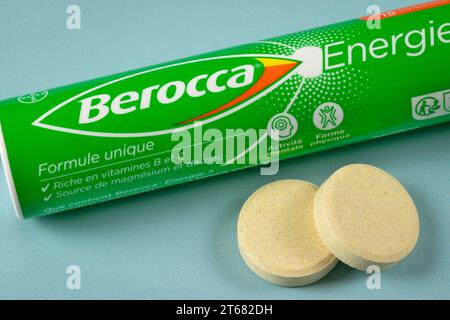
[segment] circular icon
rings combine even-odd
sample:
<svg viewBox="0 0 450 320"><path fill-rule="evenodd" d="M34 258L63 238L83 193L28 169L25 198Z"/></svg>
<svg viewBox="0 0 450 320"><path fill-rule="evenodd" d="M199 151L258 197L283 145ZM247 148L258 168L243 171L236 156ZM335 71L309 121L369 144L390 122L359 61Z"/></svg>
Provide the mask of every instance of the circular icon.
<svg viewBox="0 0 450 320"><path fill-rule="evenodd" d="M304 47L296 50L291 57L292 59L297 60L302 62L298 67L296 73L303 77L308 78L312 78L317 77L323 74L323 58L324 54L322 48L309 46L308 47Z"/></svg>
<svg viewBox="0 0 450 320"><path fill-rule="evenodd" d="M422 116L429 116L434 114L440 107L439 100L433 97L425 97L418 102L415 107L415 111L417 115Z"/></svg>
<svg viewBox="0 0 450 320"><path fill-rule="evenodd" d="M344 118L344 112L342 108L337 104L332 102L322 104L316 108L313 116L313 120L314 124L317 129L326 131L334 129L338 127L342 122Z"/></svg>
<svg viewBox="0 0 450 320"><path fill-rule="evenodd" d="M298 124L296 119L291 114L285 113L280 113L271 118L268 125L268 129L270 137L275 140L279 141L286 140L294 136L297 132L298 128Z"/></svg>
<svg viewBox="0 0 450 320"><path fill-rule="evenodd" d="M29 104L35 103L39 102L43 100L47 97L48 93L47 91L41 91L33 93L32 93L21 96L17 98L20 103Z"/></svg>

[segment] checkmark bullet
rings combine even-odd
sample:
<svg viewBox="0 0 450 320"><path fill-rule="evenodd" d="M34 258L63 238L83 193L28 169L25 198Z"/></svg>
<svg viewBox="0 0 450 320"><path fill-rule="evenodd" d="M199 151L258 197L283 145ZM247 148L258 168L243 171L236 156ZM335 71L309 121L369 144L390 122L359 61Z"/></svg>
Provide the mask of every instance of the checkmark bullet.
<svg viewBox="0 0 450 320"><path fill-rule="evenodd" d="M46 192L48 189L50 184L45 185L47 186L42 186L41 189L42 192Z"/></svg>
<svg viewBox="0 0 450 320"><path fill-rule="evenodd" d="M50 195L44 197L44 201L46 202L50 200L52 196L52 194L48 194Z"/></svg>

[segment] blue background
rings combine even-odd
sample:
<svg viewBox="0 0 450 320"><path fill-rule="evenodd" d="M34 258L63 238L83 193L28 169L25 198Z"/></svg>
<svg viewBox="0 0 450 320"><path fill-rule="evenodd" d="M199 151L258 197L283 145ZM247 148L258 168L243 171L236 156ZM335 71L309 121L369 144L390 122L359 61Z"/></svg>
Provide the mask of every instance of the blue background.
<svg viewBox="0 0 450 320"><path fill-rule="evenodd" d="M309 299L450 298L450 123L282 162L279 176L261 177L257 168L140 195L66 213L22 222L15 218L2 172L0 180L0 298L170 298ZM0 99L40 90L208 51L362 16L373 0L321 1L300 0L167 1L24 1L0 0ZM240 258L235 241L235 229L238 212L246 197L263 184L282 178L299 178L319 184L336 169L346 164L359 162L379 166L392 173L403 182L415 200L421 216L421 236L415 251L400 265L382 274L382 290L368 290L366 286L367 275L341 264L326 278L312 286L292 289L274 286L261 280L248 270ZM65 27L67 5L78 4L82 11L82 30L70 31ZM81 290L67 290L65 269L72 263L81 267ZM418 3L413 1L377 0L383 10Z"/></svg>

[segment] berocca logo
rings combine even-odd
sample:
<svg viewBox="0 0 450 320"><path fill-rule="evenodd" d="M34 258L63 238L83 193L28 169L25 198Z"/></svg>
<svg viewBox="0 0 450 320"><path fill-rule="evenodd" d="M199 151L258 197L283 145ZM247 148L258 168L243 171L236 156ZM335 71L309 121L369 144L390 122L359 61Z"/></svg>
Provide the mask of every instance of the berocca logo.
<svg viewBox="0 0 450 320"><path fill-rule="evenodd" d="M300 60L271 55L235 55L182 62L166 66L158 67L127 75L102 84L76 95L54 107L37 119L33 125L53 130L76 134L109 137L135 137L154 136L172 133L191 128L200 120L204 125L227 116L253 103L285 81L301 64Z"/></svg>

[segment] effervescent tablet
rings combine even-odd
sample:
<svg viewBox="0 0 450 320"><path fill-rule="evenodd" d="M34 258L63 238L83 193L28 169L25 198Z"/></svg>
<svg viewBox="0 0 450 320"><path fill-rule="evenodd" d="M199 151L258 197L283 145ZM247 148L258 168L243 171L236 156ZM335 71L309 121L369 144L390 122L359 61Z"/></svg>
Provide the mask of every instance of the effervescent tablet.
<svg viewBox="0 0 450 320"><path fill-rule="evenodd" d="M317 187L310 183L298 180L282 180L264 186L251 195L242 207L238 220L237 235L239 250L245 262L252 271L262 278L272 283L283 286L304 286L319 280L331 271L338 261L328 248L324 244L317 233L313 217L313 205Z"/></svg>
<svg viewBox="0 0 450 320"><path fill-rule="evenodd" d="M322 240L327 246L340 260L349 265L360 270L365 270L372 265L377 265L382 269L394 265L407 256L413 249L418 239L419 233L419 219L415 205L409 194L399 181L381 169L367 165L357 164L344 167L335 172L319 189L315 198L314 209L314 217L317 230Z"/></svg>

